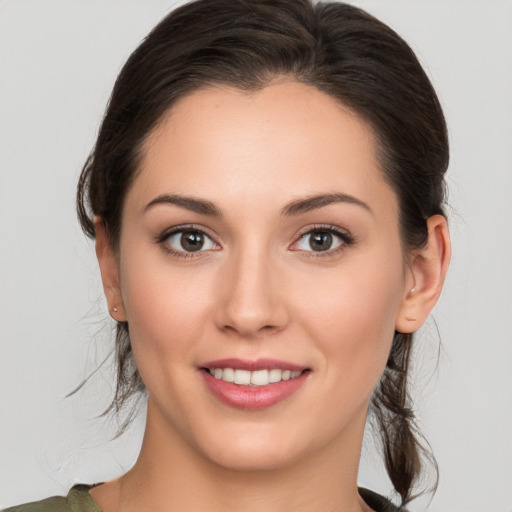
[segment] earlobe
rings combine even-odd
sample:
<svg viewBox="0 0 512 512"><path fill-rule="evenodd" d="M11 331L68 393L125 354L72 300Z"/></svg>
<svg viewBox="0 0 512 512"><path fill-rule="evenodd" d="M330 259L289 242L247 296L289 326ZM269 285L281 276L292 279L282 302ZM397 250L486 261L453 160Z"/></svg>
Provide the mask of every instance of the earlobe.
<svg viewBox="0 0 512 512"><path fill-rule="evenodd" d="M408 282L413 282L411 289L406 290L396 322L395 329L399 332L406 333L413 332L420 328L426 320L433 309L441 293L450 259L451 247L447 223L445 217L441 215L434 215L427 220L428 236L428 241L425 247L412 252L408 270L409 276Z"/></svg>
<svg viewBox="0 0 512 512"><path fill-rule="evenodd" d="M96 216L94 221L96 245L96 253L100 269L103 287L110 315L117 321L121 322L126 321L126 317L123 303L119 277L119 273L118 264L115 252L111 245L102 217Z"/></svg>

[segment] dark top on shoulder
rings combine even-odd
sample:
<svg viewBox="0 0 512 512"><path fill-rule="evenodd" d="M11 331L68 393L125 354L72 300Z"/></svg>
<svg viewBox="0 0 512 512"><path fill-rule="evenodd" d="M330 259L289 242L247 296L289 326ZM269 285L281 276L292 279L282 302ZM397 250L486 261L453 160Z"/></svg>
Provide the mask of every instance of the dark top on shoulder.
<svg viewBox="0 0 512 512"><path fill-rule="evenodd" d="M1 512L102 512L100 508L92 498L88 491L93 486L89 485L78 484L73 486L66 497L58 496L51 497L43 500L20 505L8 508Z"/></svg>
<svg viewBox="0 0 512 512"><path fill-rule="evenodd" d="M2 512L102 512L100 508L92 498L88 491L92 486L88 485L78 484L71 489L66 497L61 497L55 496L39 501L11 507ZM381 495L367 489L359 488L359 493L366 503L376 512L407 512L398 508Z"/></svg>

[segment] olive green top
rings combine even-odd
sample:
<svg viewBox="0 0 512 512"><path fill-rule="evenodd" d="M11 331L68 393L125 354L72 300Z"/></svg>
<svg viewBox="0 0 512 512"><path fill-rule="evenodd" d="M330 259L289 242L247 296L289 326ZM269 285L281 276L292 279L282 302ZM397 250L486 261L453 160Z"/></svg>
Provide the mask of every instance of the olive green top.
<svg viewBox="0 0 512 512"><path fill-rule="evenodd" d="M55 496L39 501L15 506L4 510L3 512L102 512L100 508L92 498L88 491L93 486L89 485L78 484L72 487L67 496L68 497Z"/></svg>
<svg viewBox="0 0 512 512"><path fill-rule="evenodd" d="M100 508L93 499L88 491L93 486L89 485L78 484L71 489L66 497L55 496L39 501L16 506L6 509L2 512L102 512ZM385 498L374 492L363 488L359 488L359 493L364 500L371 508L377 512L399 512L401 511Z"/></svg>

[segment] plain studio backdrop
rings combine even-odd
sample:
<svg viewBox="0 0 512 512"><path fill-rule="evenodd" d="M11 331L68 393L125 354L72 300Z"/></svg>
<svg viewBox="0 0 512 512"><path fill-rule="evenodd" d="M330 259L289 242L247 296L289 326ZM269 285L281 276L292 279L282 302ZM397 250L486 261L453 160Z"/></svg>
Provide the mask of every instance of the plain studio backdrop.
<svg viewBox="0 0 512 512"><path fill-rule="evenodd" d="M0 0L0 507L65 493L74 482L90 483L119 475L135 461L144 424L140 416L129 433L111 442L116 426L96 417L107 404L112 390L109 362L76 396L64 398L109 353L111 323L105 309L92 245L79 230L74 211L74 191L80 169L93 143L108 96L120 67L142 38L176 3L163 0ZM457 0L363 0L355 2L395 28L415 49L439 93L449 125L452 156L448 178L450 226L455 250L444 294L434 314L442 344L432 321L423 329L418 339L417 368L414 391L423 429L436 454L441 472L438 492L430 506L432 512L512 510L512 120L512 1L506 0L469 1ZM387 494L390 488L374 450L365 450L359 483ZM424 510L427 499L412 505L412 511Z"/></svg>

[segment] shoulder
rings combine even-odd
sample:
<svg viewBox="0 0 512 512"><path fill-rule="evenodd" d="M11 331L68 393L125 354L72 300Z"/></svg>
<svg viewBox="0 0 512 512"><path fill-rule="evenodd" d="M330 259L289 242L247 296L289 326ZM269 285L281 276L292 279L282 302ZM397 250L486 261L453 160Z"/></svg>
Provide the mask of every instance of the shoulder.
<svg viewBox="0 0 512 512"><path fill-rule="evenodd" d="M2 512L69 512L69 509L67 505L67 501L65 497L58 496L54 496L40 501L28 503L11 507L3 510Z"/></svg>
<svg viewBox="0 0 512 512"><path fill-rule="evenodd" d="M44 500L38 501L34 501L31 503L26 503L22 505L17 505L14 507L7 508L2 510L2 512L69 512L69 507L68 507L66 498L63 496L52 496L51 498L47 498Z"/></svg>
<svg viewBox="0 0 512 512"><path fill-rule="evenodd" d="M79 484L73 487L69 492L67 496L54 496L38 501L15 506L3 510L2 512L101 512L101 510L92 498L88 492L91 486Z"/></svg>

